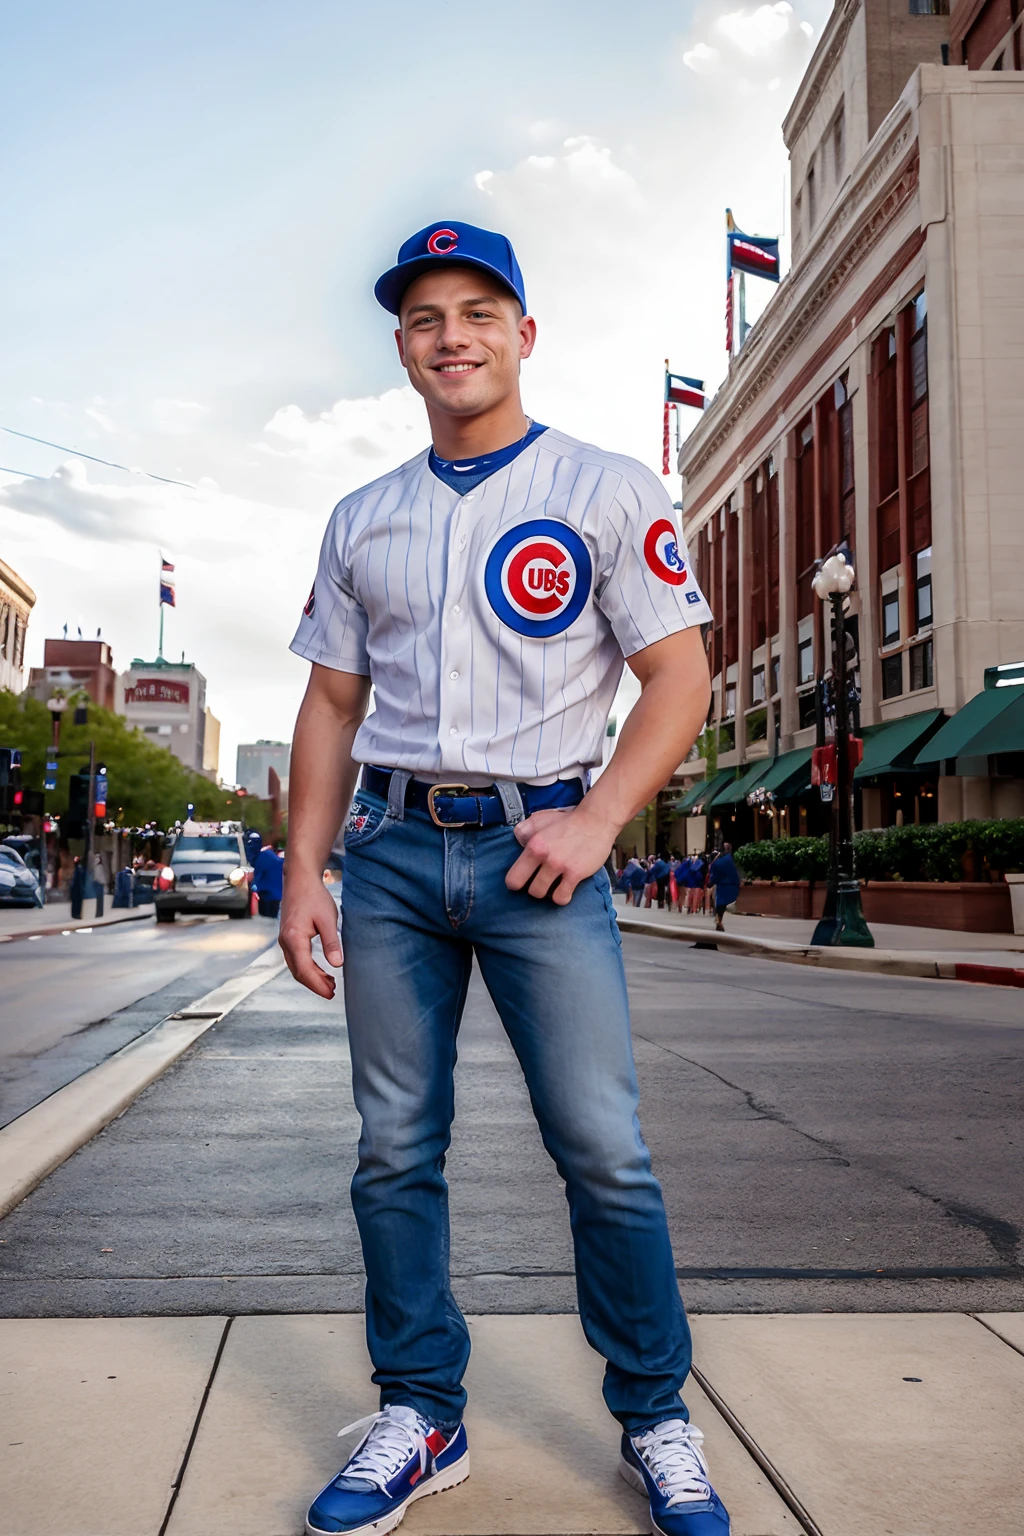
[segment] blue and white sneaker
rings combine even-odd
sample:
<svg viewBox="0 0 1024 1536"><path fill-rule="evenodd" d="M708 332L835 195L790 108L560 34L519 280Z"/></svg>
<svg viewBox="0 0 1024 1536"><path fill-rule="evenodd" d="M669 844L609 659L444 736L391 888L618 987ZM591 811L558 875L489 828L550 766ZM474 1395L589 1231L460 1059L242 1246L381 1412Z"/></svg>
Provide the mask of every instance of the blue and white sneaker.
<svg viewBox="0 0 1024 1536"><path fill-rule="evenodd" d="M680 1419L670 1419L632 1437L623 1433L621 1445L620 1473L627 1482L650 1500L652 1532L657 1536L729 1536L730 1522L726 1509L710 1483L707 1462L702 1451L703 1435L700 1430Z"/></svg>
<svg viewBox="0 0 1024 1536"><path fill-rule="evenodd" d="M335 1479L316 1497L306 1516L306 1531L312 1536L384 1536L400 1524L411 1502L456 1486L469 1476L469 1455L465 1429L462 1425L448 1437L408 1406L389 1406L339 1431L341 1436L366 1427L367 1431Z"/></svg>

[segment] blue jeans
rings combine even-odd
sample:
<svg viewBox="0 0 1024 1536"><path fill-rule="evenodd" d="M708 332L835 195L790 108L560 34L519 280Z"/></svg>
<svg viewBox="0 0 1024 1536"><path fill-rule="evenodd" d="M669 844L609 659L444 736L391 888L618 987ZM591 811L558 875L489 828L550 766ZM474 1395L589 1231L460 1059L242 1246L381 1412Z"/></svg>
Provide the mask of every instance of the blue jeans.
<svg viewBox="0 0 1024 1536"><path fill-rule="evenodd" d="M607 1362L603 1392L609 1410L629 1432L687 1413L678 1394L691 1366L690 1333L678 1290L661 1191L640 1133L625 978L608 877L603 870L578 886L568 907L507 890L504 877L521 850L510 826L442 831L422 812L393 807L359 789L354 824L347 833L342 910L344 981L355 1102L363 1123L352 1196L365 1261L367 1339L382 1404L410 1405L441 1428L458 1424L467 1398L462 1383L470 1352L469 1333L450 1289L447 1184L442 1174L454 1111L456 1043L474 957L521 1066L544 1143L565 1183L574 1247L580 1317L586 1338Z"/></svg>

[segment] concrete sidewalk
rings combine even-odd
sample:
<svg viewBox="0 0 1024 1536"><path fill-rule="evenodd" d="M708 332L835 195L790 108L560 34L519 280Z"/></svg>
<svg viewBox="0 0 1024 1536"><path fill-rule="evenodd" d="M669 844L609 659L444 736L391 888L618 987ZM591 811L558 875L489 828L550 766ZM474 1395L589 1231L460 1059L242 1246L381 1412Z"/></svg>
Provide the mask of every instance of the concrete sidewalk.
<svg viewBox="0 0 1024 1536"><path fill-rule="evenodd" d="M0 1408L6 1432L0 1455L0 1534L18 1536L44 1527L75 1536L199 1536L230 1528L254 1536L300 1536L307 1501L337 1469L355 1437L339 1445L337 1428L375 1407L359 1314L301 1314L285 1316L0 1321ZM1024 1467L1017 1438L1024 1407L1024 1314L701 1316L693 1319L697 1373L686 1393L693 1420L704 1430L713 1477L732 1514L734 1536L873 1536L879 1531L947 1536L1017 1536L1024 1523ZM488 1316L470 1319L474 1350L468 1376L472 1476L462 1487L413 1506L402 1529L412 1536L634 1536L650 1530L645 1503L617 1476L617 1433L600 1400L601 1367L573 1316Z"/></svg>
<svg viewBox="0 0 1024 1536"><path fill-rule="evenodd" d="M724 935L716 934L713 915L687 915L655 906L634 908L622 895L614 896L615 908L623 931L664 933L671 937L759 955L765 958L801 961L910 976L929 976L968 980L997 980L984 974L988 968L1004 971L1018 985L1024 985L1024 935L967 933L889 924L871 924L874 950L812 948L810 943L815 923L796 919L726 914Z"/></svg>
<svg viewBox="0 0 1024 1536"><path fill-rule="evenodd" d="M112 909L109 895L105 901L105 915L98 920L95 916L95 898L89 898L83 905L83 918L72 920L70 902L47 902L43 908L0 908L0 942L52 935L83 928L99 928L127 921L153 919L155 910L152 903L131 909Z"/></svg>

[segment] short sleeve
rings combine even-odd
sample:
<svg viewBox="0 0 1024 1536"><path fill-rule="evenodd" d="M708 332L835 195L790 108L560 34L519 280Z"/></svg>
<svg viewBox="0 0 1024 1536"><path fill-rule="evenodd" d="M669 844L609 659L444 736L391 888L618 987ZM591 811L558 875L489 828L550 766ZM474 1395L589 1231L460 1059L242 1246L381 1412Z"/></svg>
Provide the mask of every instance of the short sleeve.
<svg viewBox="0 0 1024 1536"><path fill-rule="evenodd" d="M609 621L625 657L677 632L712 621L712 614L691 567L677 515L665 490L640 463L630 463L606 515L603 535L601 573L596 600Z"/></svg>
<svg viewBox="0 0 1024 1536"><path fill-rule="evenodd" d="M317 573L290 649L306 659L332 669L367 676L370 672L367 648L368 618L353 589L345 557L346 523L343 507L339 507L330 520L322 543Z"/></svg>

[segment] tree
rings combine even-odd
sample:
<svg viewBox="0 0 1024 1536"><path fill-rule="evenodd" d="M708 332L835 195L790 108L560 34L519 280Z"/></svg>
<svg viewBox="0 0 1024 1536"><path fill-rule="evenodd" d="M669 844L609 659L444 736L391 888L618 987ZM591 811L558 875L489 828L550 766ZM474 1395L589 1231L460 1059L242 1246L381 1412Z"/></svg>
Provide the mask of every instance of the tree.
<svg viewBox="0 0 1024 1536"><path fill-rule="evenodd" d="M196 820L242 820L262 831L270 829L270 806L264 801L224 790L202 775L188 769L167 750L150 742L137 728L129 727L123 718L88 701L88 724L76 727L69 707L61 726L57 789L47 795L47 810L61 815L67 809L69 776L89 763L89 741L95 741L97 763L106 765L108 776L107 817L125 826L141 826L153 820L163 829L185 818L188 804L193 803ZM24 784L40 788L52 739L52 721L45 705L27 695L16 696L8 690L0 690L0 744L21 749Z"/></svg>

